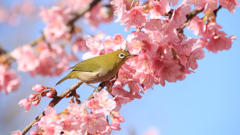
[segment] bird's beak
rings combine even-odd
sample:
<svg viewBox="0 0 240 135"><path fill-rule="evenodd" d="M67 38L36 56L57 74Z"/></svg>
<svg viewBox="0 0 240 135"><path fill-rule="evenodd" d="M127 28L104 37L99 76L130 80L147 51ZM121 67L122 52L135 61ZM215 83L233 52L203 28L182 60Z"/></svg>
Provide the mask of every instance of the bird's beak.
<svg viewBox="0 0 240 135"><path fill-rule="evenodd" d="M137 56L139 56L135 54L132 54L128 55L128 58Z"/></svg>

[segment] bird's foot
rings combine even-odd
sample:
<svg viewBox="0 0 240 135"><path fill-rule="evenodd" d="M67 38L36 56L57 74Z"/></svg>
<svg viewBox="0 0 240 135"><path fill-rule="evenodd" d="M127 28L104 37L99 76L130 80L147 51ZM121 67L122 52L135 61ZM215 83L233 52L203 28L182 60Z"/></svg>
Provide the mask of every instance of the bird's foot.
<svg viewBox="0 0 240 135"><path fill-rule="evenodd" d="M84 84L94 88L95 89L96 89L98 88L94 86L85 82L84 83Z"/></svg>

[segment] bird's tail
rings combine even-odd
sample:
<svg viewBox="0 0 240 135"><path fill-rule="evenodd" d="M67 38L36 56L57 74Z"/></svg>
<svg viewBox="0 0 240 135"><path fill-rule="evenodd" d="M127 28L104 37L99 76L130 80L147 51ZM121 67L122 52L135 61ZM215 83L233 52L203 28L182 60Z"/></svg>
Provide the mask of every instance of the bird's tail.
<svg viewBox="0 0 240 135"><path fill-rule="evenodd" d="M77 78L77 75L79 71L73 71L71 72L66 76L59 81L56 85L60 84L61 83L67 79L70 79Z"/></svg>

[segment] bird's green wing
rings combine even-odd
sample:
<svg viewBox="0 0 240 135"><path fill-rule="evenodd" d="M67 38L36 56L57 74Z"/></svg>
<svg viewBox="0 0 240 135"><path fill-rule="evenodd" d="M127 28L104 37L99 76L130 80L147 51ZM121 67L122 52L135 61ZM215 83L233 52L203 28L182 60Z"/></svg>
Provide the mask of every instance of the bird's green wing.
<svg viewBox="0 0 240 135"><path fill-rule="evenodd" d="M86 60L81 62L70 68L68 69L73 69L75 71L90 72L94 72L100 70L102 66L100 65L99 61L92 59L88 59Z"/></svg>

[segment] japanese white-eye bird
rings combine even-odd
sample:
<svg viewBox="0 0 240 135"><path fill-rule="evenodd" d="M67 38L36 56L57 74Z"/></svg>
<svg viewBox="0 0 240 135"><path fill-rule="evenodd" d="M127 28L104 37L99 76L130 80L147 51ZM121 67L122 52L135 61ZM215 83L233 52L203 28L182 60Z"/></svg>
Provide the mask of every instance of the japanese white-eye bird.
<svg viewBox="0 0 240 135"><path fill-rule="evenodd" d="M68 69L73 69L68 75L59 81L56 85L60 84L61 83L67 79L71 79L75 78L79 79L85 83L89 84L94 83L96 83L110 80L112 78L117 74L119 70L125 62L128 59L138 55L132 54L131 55L128 51L128 46L122 51L114 51L106 54L91 58L81 62L70 68Z"/></svg>

